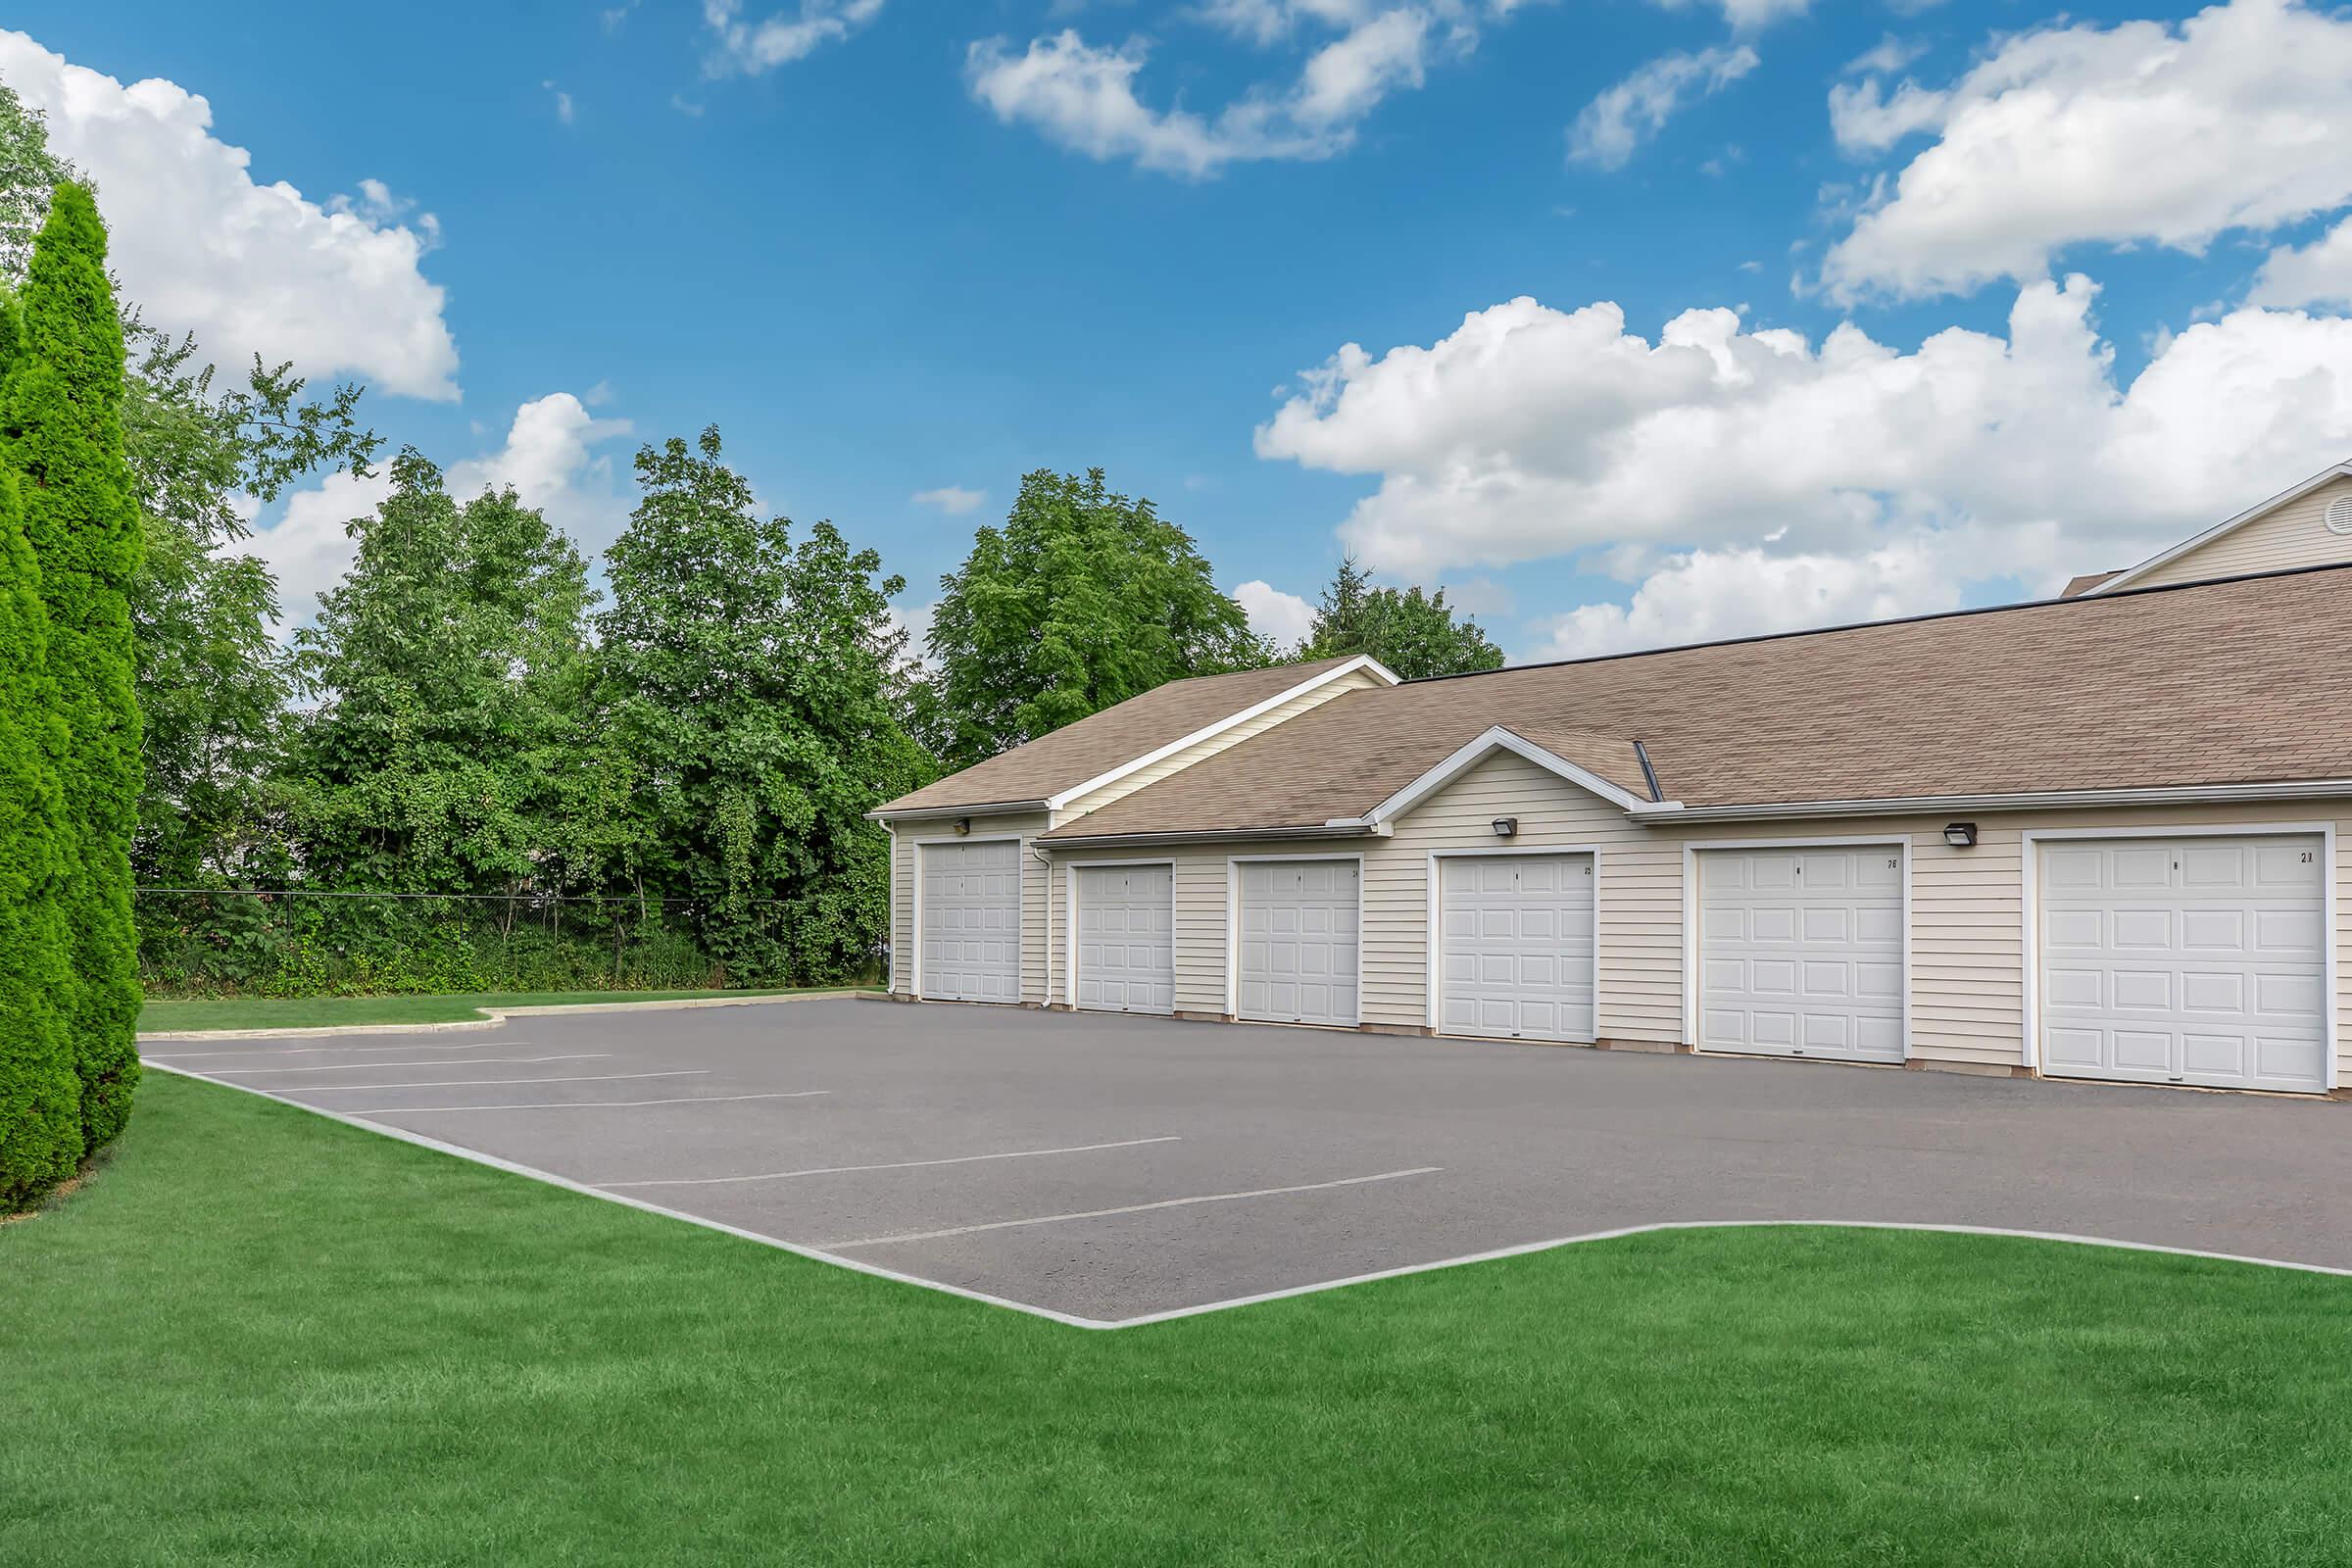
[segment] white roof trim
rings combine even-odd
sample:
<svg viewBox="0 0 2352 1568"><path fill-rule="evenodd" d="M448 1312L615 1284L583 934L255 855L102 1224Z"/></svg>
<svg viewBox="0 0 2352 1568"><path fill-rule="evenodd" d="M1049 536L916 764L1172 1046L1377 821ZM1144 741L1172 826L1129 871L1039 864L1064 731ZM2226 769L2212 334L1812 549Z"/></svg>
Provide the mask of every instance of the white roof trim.
<svg viewBox="0 0 2352 1568"><path fill-rule="evenodd" d="M1293 699L1362 669L1391 687L1401 683L1396 675L1370 655L1359 655L1260 702L1046 799L1047 808L1057 811L1083 797L1253 718Z"/></svg>
<svg viewBox="0 0 2352 1568"><path fill-rule="evenodd" d="M1884 815L1969 810L1995 810L2144 805L2223 804L2352 797L2352 777L2296 781L1962 795L1901 797L1695 806L1639 804L1631 813L1642 820L1771 819L1799 817Z"/></svg>
<svg viewBox="0 0 2352 1568"><path fill-rule="evenodd" d="M1504 727L1494 726L1408 783L1360 817L1331 819L1327 827L1378 826L1401 814L1496 751L1508 751L1630 812L1672 813L1682 810L1679 802L1654 803L1633 795L1617 785L1531 742Z"/></svg>
<svg viewBox="0 0 2352 1568"><path fill-rule="evenodd" d="M2304 481L2151 558L2122 571L2078 596L2082 599L2103 595L2130 586L2146 574L2254 521L2338 478L2352 477L2352 460L2334 465Z"/></svg>
<svg viewBox="0 0 2352 1568"><path fill-rule="evenodd" d="M1001 801L897 809L877 808L864 813L865 819L879 821L933 819L996 814L1034 813L1049 809L1045 800Z"/></svg>

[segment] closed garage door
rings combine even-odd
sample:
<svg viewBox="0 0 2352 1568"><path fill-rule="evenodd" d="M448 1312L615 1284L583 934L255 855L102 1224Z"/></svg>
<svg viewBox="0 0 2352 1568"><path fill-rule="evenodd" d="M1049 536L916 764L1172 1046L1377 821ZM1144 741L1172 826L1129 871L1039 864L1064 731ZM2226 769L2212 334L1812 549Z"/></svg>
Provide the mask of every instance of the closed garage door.
<svg viewBox="0 0 2352 1568"><path fill-rule="evenodd" d="M1700 1049L1896 1063L1904 1057L1901 846L1704 852L1700 856Z"/></svg>
<svg viewBox="0 0 2352 1568"><path fill-rule="evenodd" d="M1594 864L1591 854L1447 858L1440 860L1441 948L1439 1026L1445 1033L1585 1042L1594 1039Z"/></svg>
<svg viewBox="0 0 2352 1568"><path fill-rule="evenodd" d="M1246 861L1239 865L1238 1014L1253 1020L1354 1025L1357 1021L1359 868L1353 860Z"/></svg>
<svg viewBox="0 0 2352 1568"><path fill-rule="evenodd" d="M1020 845L1014 840L920 846L921 871L919 915L920 994L926 999L1017 1004L1020 984Z"/></svg>
<svg viewBox="0 0 2352 1568"><path fill-rule="evenodd" d="M2319 836L2053 842L2042 845L2038 876L2040 947L2040 1036L2043 1070L2054 1075L2237 1088L2319 1091L2326 1087L2324 858Z"/></svg>
<svg viewBox="0 0 2352 1568"><path fill-rule="evenodd" d="M1077 980L1076 1005L1087 1009L1164 1013L1173 1011L1172 868L1166 865L1079 868L1075 874L1077 934L1074 952Z"/></svg>

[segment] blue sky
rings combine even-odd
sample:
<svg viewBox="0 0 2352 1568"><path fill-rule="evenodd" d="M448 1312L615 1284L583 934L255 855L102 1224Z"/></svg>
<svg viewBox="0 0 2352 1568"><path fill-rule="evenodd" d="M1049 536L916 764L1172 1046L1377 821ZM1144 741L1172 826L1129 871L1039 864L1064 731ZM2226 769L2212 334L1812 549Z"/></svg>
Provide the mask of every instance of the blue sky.
<svg viewBox="0 0 2352 1568"><path fill-rule="evenodd" d="M2352 453L2352 226L2328 246L2352 197L2352 23L2254 0L2206 14L2102 7L1500 0L748 1L732 11L673 6L291 8L237 28L185 5L17 5L0 78L50 110L59 144L98 176L127 288L228 361L256 348L371 383L370 421L476 481L514 480L593 547L619 526L634 445L716 421L767 506L877 545L919 611L1027 468L1100 466L1193 530L1227 587L1280 626L1351 545L1392 580L1454 583L1517 657L1578 652L2045 592L2070 570L2120 565ZM337 564L335 521L366 495L325 486L256 518L296 602Z"/></svg>

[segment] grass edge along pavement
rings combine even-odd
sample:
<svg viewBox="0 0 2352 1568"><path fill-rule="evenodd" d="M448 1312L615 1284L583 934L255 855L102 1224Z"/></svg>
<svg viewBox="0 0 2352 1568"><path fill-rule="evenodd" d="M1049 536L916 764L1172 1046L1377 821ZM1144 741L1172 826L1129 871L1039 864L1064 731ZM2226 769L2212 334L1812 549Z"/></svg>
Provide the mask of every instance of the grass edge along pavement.
<svg viewBox="0 0 2352 1568"><path fill-rule="evenodd" d="M876 1561L1202 1563L1476 1560L2323 1561L2352 1530L2340 1457L2352 1448L2352 1283L2326 1276L2053 1243L1903 1232L1690 1230L1592 1244L1101 1336L822 1265L411 1147L222 1088L159 1075L111 1159L33 1222L0 1229L0 1363L23 1374L0 1439L0 1561Z"/></svg>
<svg viewBox="0 0 2352 1568"><path fill-rule="evenodd" d="M553 1009L600 1011L688 1005L723 1005L861 994L875 988L848 986L760 990L663 990L637 992L483 993L283 999L150 999L140 1017L141 1039L190 1038L207 1034L244 1035L256 1031L290 1034L425 1025L492 1025L498 1014Z"/></svg>

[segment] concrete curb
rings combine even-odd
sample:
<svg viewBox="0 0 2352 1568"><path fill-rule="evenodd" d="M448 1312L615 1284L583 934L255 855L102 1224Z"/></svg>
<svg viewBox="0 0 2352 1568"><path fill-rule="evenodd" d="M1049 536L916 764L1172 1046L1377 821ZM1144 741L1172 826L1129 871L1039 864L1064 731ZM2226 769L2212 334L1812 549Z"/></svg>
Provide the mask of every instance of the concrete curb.
<svg viewBox="0 0 2352 1568"><path fill-rule="evenodd" d="M417 1034L498 1029L510 1018L567 1014L678 1010L831 1000L876 994L858 987L782 995L679 999L624 1003L558 1004L480 1008L486 1016L479 1019L415 1023L364 1024L223 1030L192 1030L142 1032L135 1037L140 1043L157 1042L303 1038L356 1035Z"/></svg>

